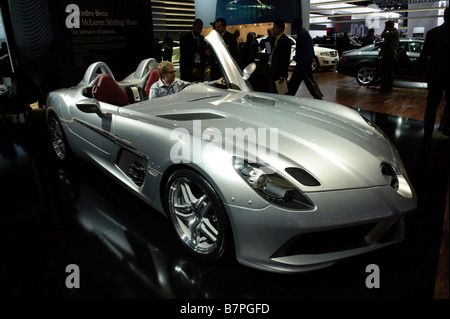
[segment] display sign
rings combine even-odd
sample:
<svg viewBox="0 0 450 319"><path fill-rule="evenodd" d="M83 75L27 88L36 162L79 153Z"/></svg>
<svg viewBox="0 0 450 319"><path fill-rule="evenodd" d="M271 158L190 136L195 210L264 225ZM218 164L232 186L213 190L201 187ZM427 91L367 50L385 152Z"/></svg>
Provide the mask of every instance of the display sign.
<svg viewBox="0 0 450 319"><path fill-rule="evenodd" d="M140 61L154 56L154 45L151 1L134 0L120 1L98 0L8 0L8 7L12 34L7 35L14 38L15 50L14 60L20 67L20 71L25 72L33 76L37 85L43 90L72 86L78 83L89 65L94 62L103 61L109 66L117 80L121 80L136 69Z"/></svg>

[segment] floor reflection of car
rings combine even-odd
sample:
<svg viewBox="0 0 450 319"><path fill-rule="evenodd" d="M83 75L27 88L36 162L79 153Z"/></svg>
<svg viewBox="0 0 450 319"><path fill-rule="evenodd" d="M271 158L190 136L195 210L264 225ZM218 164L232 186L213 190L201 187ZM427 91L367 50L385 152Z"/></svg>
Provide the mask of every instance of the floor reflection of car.
<svg viewBox="0 0 450 319"><path fill-rule="evenodd" d="M148 208L139 203L129 205L131 193L123 194L122 189L113 183L105 186L108 182L105 177L83 164L77 164L59 168L58 173L59 184L58 195L63 198L65 205L65 221L72 221L70 234L80 231L78 224L88 235L83 243L91 248L81 250L77 257L83 268L95 281L90 283L86 288L102 289L94 284L109 281L109 289L107 293L120 298L125 297L129 298L142 297L142 293L159 296L163 295L167 298L182 298L186 295L178 295L184 290L175 290L181 286L188 287L191 298L203 298L214 296L214 290L211 285L210 274L205 276L210 265L195 259L174 246L176 238L165 238L161 235L170 231L169 225L159 219L160 215L154 214L142 214L142 210ZM106 265L100 269L88 266L94 260L102 260ZM110 280L111 272L119 272L120 279ZM90 249L95 249L95 257L90 256ZM73 249L79 250L79 245ZM157 223L157 228L153 229Z"/></svg>
<svg viewBox="0 0 450 319"><path fill-rule="evenodd" d="M343 53L337 65L337 71L344 75L355 77L358 83L362 85L367 85L373 82L374 76L376 76L376 71L377 59L381 46L382 42L377 42L376 44L363 47L359 49L348 51ZM408 59L399 65L394 71L394 76L396 79L409 80L416 80L416 64L425 40L421 38L400 38L400 45L406 52Z"/></svg>

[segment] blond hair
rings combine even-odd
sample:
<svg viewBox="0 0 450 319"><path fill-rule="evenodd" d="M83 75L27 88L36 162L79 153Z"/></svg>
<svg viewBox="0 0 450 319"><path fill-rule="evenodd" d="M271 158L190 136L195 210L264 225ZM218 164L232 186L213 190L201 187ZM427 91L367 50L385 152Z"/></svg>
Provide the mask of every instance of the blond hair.
<svg viewBox="0 0 450 319"><path fill-rule="evenodd" d="M169 68L174 67L174 64L171 62L166 60L159 63L158 68L159 75L161 78L163 74L167 73Z"/></svg>

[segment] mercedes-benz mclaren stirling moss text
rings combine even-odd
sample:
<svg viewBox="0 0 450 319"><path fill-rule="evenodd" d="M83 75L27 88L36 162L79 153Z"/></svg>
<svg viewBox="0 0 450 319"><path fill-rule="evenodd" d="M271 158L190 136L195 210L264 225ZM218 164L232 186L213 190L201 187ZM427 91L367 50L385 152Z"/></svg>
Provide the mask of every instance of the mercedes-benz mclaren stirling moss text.
<svg viewBox="0 0 450 319"><path fill-rule="evenodd" d="M92 162L126 186L143 200L170 219L182 245L199 258L216 262L234 255L239 263L263 270L278 272L298 272L322 268L343 259L372 251L402 241L404 237L403 216L417 208L416 196L396 149L381 131L352 108L333 103L304 98L255 92L247 80L254 69L253 63L241 72L216 31L212 31L206 38L220 63L227 88L221 88L198 84L192 84L180 92L156 99L147 100L149 82L158 63L153 59L143 60L136 71L122 81L117 81L106 64L98 62L91 65L80 83L74 87L50 92L47 101L47 117L53 145L58 157L63 160L74 155Z"/></svg>

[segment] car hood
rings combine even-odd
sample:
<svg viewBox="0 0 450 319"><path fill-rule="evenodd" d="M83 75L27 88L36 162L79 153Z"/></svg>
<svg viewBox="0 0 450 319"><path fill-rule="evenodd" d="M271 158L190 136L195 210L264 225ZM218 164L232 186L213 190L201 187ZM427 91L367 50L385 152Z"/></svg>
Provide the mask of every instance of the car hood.
<svg viewBox="0 0 450 319"><path fill-rule="evenodd" d="M142 121L152 122L170 129L183 128L192 133L195 125L201 125L202 138L206 142L210 140L209 132L213 130L220 132L223 146L232 140L239 146L239 139L247 139L246 148L258 150L256 155L259 161L266 163L283 173L287 167L298 167L304 169L316 178L321 185L309 191L318 191L380 186L387 184L386 178L381 174L380 166L383 161L393 165L398 173L402 171L402 164L394 148L381 132L368 124L360 114L351 108L334 103L310 99L255 92L245 92L234 90L223 90L212 87L205 88L203 84L190 86L176 94L121 108L121 112ZM264 133L266 138L254 141L248 135L243 137L239 132L249 133L255 132L258 138ZM227 139L227 129L237 133L234 139ZM270 141L271 136L276 138Z"/></svg>
<svg viewBox="0 0 450 319"><path fill-rule="evenodd" d="M318 52L322 51L320 52L332 52L337 51L337 50L329 48L323 47L316 45L315 44L314 48L315 53L316 51Z"/></svg>

